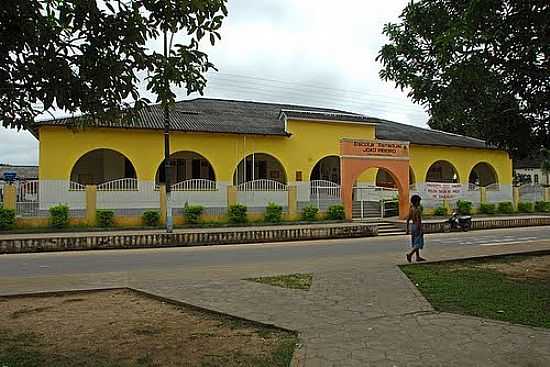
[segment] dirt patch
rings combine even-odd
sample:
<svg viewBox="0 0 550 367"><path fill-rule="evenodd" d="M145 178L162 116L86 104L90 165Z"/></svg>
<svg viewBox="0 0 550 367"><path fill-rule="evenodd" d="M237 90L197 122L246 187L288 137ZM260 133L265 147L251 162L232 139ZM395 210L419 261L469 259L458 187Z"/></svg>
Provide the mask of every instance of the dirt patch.
<svg viewBox="0 0 550 367"><path fill-rule="evenodd" d="M484 263L475 266L477 267L494 270L504 274L513 279L522 280L530 279L531 280L550 280L550 255L545 255L543 256L530 256L522 257L516 260L513 258L508 261L500 261Z"/></svg>
<svg viewBox="0 0 550 367"><path fill-rule="evenodd" d="M92 356L98 356L110 366L280 366L287 364L285 358L292 353L296 341L295 336L291 333L209 313L176 306L148 298L126 290L117 290L82 294L40 297L6 298L0 304L0 340L0 365L9 358L10 340L16 340L22 336L32 335L32 342L25 342L24 346L39 354L45 365L66 366L58 361L61 356L73 365L86 366L93 365Z"/></svg>

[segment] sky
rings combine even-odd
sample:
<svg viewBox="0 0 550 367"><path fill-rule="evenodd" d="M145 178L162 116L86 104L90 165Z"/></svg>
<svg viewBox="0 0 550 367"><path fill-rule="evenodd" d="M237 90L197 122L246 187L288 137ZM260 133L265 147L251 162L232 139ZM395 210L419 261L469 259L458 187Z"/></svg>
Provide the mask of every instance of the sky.
<svg viewBox="0 0 550 367"><path fill-rule="evenodd" d="M409 0L365 1L361 0L258 0L228 0L229 13L221 30L222 39L213 47L204 48L219 71L207 74L208 83L205 93L205 97L285 103L341 109L348 111L425 127L428 117L421 106L412 103L406 96L406 92L394 88L394 83L381 81L378 75L381 66L375 59L382 45L387 41L382 32L384 23L395 21ZM38 164L38 141L27 132L19 132L0 127L0 163L29 165ZM187 96L184 90L177 90L178 99L194 98L199 96ZM160 49L160 42L154 42L149 46Z"/></svg>

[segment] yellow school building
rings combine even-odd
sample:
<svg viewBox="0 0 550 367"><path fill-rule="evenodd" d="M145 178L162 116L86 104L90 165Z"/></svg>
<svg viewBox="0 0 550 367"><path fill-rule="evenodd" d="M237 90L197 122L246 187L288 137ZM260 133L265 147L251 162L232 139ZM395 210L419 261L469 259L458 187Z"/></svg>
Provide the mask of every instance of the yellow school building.
<svg viewBox="0 0 550 367"><path fill-rule="evenodd" d="M458 199L472 201L475 208L482 201L493 202L512 201L512 162L508 154L477 139L421 128L344 111L293 105L201 98L177 102L171 114L170 146L172 170L171 197L176 216L186 203L202 205L207 215L221 216L232 202L246 204L250 213L261 213L269 202L279 203L289 215L298 216L305 206L312 205L324 210L335 203L343 203L349 219L399 215L389 206L384 208L384 203L399 200L402 216L411 194L416 193L422 197L424 207L428 209L443 205L454 206ZM123 123L89 123L85 129L75 128L75 119L59 119L40 122L33 132L39 140L39 210L44 211L56 204L67 204L74 215L82 215L86 208L87 187L94 187L97 208L114 209L117 215L138 216L144 211L160 207L165 177L162 167L164 154L163 111L157 104L141 112L134 121Z"/></svg>

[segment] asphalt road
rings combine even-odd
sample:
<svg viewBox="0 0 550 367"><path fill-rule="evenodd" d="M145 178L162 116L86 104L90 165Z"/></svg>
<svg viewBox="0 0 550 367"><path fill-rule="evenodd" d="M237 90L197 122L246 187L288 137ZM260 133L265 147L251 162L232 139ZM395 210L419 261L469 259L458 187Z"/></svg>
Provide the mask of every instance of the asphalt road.
<svg viewBox="0 0 550 367"><path fill-rule="evenodd" d="M386 253L405 252L409 242L408 236L394 236L359 239L312 241L281 243L182 248L116 250L46 253L9 255L0 255L0 277L18 277L116 272L148 270L160 270L174 268L198 269L212 267L235 267L260 263L278 263L321 260L332 258L351 258L368 255L380 255ZM443 246L452 247L475 246L489 246L513 244L525 244L550 239L550 227L531 227L526 228L491 230L462 233L436 234L426 235L426 245L428 249Z"/></svg>

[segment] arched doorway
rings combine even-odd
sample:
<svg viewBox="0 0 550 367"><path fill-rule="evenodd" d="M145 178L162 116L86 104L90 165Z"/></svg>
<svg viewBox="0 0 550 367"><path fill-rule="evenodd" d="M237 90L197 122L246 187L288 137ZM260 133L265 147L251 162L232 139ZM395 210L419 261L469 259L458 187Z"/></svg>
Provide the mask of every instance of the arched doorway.
<svg viewBox="0 0 550 367"><path fill-rule="evenodd" d="M247 156L246 158L241 160L234 171L233 180L233 184L237 186L249 181L262 180L269 180L278 182L283 184L287 184L287 177L285 169L278 159L268 154L262 153L254 153Z"/></svg>
<svg viewBox="0 0 550 367"><path fill-rule="evenodd" d="M136 171L133 165L128 158L119 152L111 149L97 149L89 152L80 157L71 170L70 181L83 185L99 185L108 182L126 178L137 179Z"/></svg>
<svg viewBox="0 0 550 367"><path fill-rule="evenodd" d="M313 168L310 175L310 181L316 181L320 180L324 181L328 181L340 185L340 156L327 156L318 161Z"/></svg>
<svg viewBox="0 0 550 367"><path fill-rule="evenodd" d="M170 159L172 167L170 181L172 185L191 180L199 180L199 179L212 181L216 181L216 176L213 167L207 159L198 153L190 151L182 151L170 154ZM166 182L166 178L164 166L164 160L159 166L157 170L155 180L156 184L164 183Z"/></svg>
<svg viewBox="0 0 550 367"><path fill-rule="evenodd" d="M496 171L492 166L484 162L482 162L475 165L470 172L469 177L469 183L477 186L484 187L498 183L498 177Z"/></svg>
<svg viewBox="0 0 550 367"><path fill-rule="evenodd" d="M442 160L437 161L431 165L427 173L426 182L447 183L460 183L460 178L456 169L450 162Z"/></svg>

